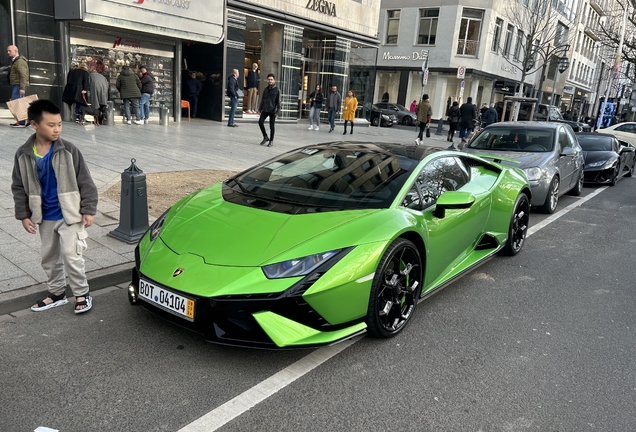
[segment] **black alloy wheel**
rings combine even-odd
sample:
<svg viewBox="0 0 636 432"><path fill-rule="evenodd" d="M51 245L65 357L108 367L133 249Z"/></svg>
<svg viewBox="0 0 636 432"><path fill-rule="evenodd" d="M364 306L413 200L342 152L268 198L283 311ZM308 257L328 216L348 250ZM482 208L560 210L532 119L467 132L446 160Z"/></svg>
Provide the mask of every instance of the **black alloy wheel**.
<svg viewBox="0 0 636 432"><path fill-rule="evenodd" d="M371 121L372 126L373 126L377 127L379 123L380 119L379 117L373 117Z"/></svg>
<svg viewBox="0 0 636 432"><path fill-rule="evenodd" d="M617 161L617 164L611 177L609 185L613 187L614 186L615 186L618 180L619 176L620 165L620 161Z"/></svg>
<svg viewBox="0 0 636 432"><path fill-rule="evenodd" d="M530 208L530 202L527 195L521 192L517 198L511 218L508 237L507 241L504 247L501 251L502 255L512 256L516 255L522 248L526 238L529 224Z"/></svg>
<svg viewBox="0 0 636 432"><path fill-rule="evenodd" d="M368 310L366 320L370 335L381 338L389 338L394 336L404 328L414 313L422 287L423 279L423 266L421 257L417 248L411 241L398 237L389 247L381 259L375 274L371 290Z"/></svg>
<svg viewBox="0 0 636 432"><path fill-rule="evenodd" d="M411 117L409 116L404 116L403 121L402 119L402 124L406 126L411 126L413 123L413 121Z"/></svg>
<svg viewBox="0 0 636 432"><path fill-rule="evenodd" d="M540 208L541 212L548 214L552 214L556 209L558 203L559 195L559 179L556 175L552 180L549 187L545 202Z"/></svg>

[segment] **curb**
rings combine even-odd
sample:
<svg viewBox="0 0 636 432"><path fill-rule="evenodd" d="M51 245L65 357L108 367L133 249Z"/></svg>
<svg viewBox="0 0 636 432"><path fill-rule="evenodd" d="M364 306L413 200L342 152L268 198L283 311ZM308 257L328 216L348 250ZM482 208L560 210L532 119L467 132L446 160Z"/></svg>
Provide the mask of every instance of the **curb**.
<svg viewBox="0 0 636 432"><path fill-rule="evenodd" d="M28 308L44 297L48 292L45 282L27 287L0 294L0 316L13 313L20 310ZM87 272L87 277L91 292L99 290L115 285L127 282L131 280L131 272L134 266L134 262L130 262L110 267ZM67 285L66 292L68 297L72 297L73 295Z"/></svg>

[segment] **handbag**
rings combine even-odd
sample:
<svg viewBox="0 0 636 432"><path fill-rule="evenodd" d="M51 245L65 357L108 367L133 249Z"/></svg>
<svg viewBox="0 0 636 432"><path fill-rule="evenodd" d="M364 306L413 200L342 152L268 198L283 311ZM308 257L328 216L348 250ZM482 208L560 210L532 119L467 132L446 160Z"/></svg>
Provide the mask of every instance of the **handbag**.
<svg viewBox="0 0 636 432"><path fill-rule="evenodd" d="M244 93L240 88L239 90L238 88L237 93L238 98L242 98L244 97Z"/></svg>
<svg viewBox="0 0 636 432"><path fill-rule="evenodd" d="M431 134L430 136L430 127L427 127L426 130L426 137L429 138L430 138Z"/></svg>
<svg viewBox="0 0 636 432"><path fill-rule="evenodd" d="M9 101L6 103L9 110L14 117L17 122L29 119L27 111L31 103L39 99L36 94L32 94L34 95L24 96L24 97Z"/></svg>

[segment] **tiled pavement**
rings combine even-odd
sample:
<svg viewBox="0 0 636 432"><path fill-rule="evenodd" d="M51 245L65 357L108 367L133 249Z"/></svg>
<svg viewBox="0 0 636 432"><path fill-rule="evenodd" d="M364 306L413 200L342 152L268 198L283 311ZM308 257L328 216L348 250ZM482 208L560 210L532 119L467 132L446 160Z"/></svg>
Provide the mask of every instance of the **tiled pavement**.
<svg viewBox="0 0 636 432"><path fill-rule="evenodd" d="M78 145L84 155L101 196L94 225L89 228L88 248L85 253L87 273L93 290L102 278L110 284L121 283L127 278L134 259L133 246L106 235L119 226L119 203L103 198L104 192L120 180L121 172L130 166L132 158L136 159L136 165L146 173L182 171L198 169L241 170L288 150L312 143L346 140L382 142L412 143L416 135L413 127L376 128L357 124L352 135L342 135L342 123L331 133L323 126L320 131L308 131L306 120L295 123L277 123L274 147L259 147L261 136L257 123L244 121L236 128L229 128L223 123L197 119L161 126L156 118L146 125L126 125L119 121L113 126L80 126L74 123L65 123L62 137ZM7 312L7 306L2 310L2 304L9 301L27 308L33 297L46 290L44 282L46 278L39 261L40 236L27 234L14 216L11 188L11 175L15 151L33 132L31 128L17 129L8 126L12 119L7 109L0 112L0 314ZM424 144L446 147L445 135L437 137L434 133Z"/></svg>

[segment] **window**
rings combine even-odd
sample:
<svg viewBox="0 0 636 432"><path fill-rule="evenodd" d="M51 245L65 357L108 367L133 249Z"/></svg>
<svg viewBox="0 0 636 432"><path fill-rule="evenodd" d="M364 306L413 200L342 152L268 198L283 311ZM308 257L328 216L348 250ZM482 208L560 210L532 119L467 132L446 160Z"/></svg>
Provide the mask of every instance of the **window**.
<svg viewBox="0 0 636 432"><path fill-rule="evenodd" d="M524 33L522 30L518 30L517 33L517 41L514 53L514 59L516 60L520 60L521 56L522 49L524 49L525 37Z"/></svg>
<svg viewBox="0 0 636 432"><path fill-rule="evenodd" d="M501 35L503 23L503 19L497 18L495 23L494 34L491 49L491 51L496 52L498 51Z"/></svg>
<svg viewBox="0 0 636 432"><path fill-rule="evenodd" d="M420 9L420 15L419 30L417 44L428 45L434 45L436 41L437 25L438 23L439 9Z"/></svg>
<svg viewBox="0 0 636 432"><path fill-rule="evenodd" d="M414 185L409 191L402 202L402 206L414 209L425 209L435 204L438 198L446 191L454 191L458 190L469 182L470 178L470 174L464 163L459 159L455 157L440 157L429 162L422 170L418 176Z"/></svg>
<svg viewBox="0 0 636 432"><path fill-rule="evenodd" d="M481 10L464 8L460 25L459 38L457 52L458 55L464 55L477 56L482 22L483 18L483 11Z"/></svg>
<svg viewBox="0 0 636 432"><path fill-rule="evenodd" d="M398 40L398 34L401 10L388 10L387 13L387 30L385 44L397 44Z"/></svg>
<svg viewBox="0 0 636 432"><path fill-rule="evenodd" d="M507 27L506 36L503 55L507 58L509 56L512 44L513 36L514 32L514 28L510 23Z"/></svg>

